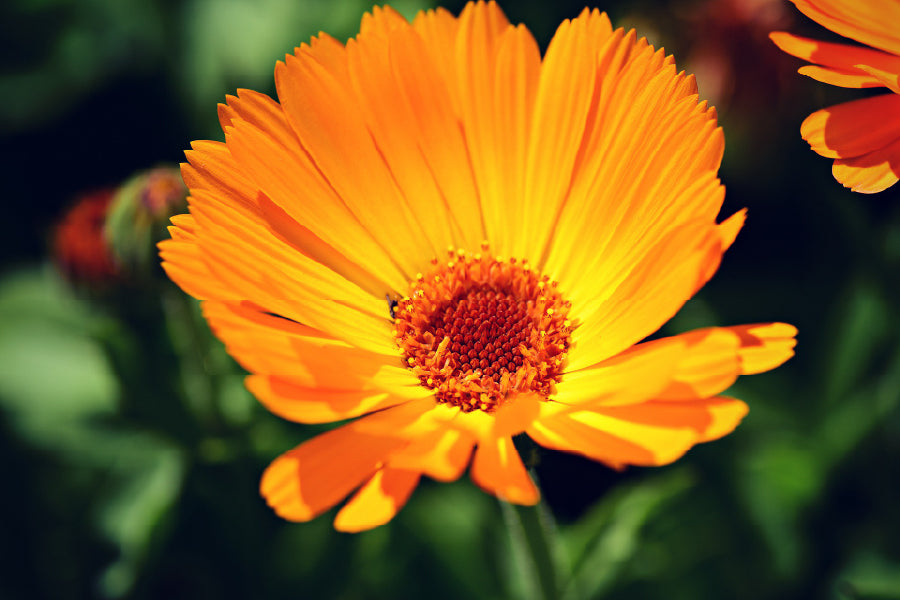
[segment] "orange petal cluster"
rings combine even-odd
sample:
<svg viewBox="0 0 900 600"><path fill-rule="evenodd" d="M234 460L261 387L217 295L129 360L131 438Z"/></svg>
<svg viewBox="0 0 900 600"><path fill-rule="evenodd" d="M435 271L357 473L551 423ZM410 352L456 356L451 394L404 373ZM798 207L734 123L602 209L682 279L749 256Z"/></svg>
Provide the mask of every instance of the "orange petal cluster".
<svg viewBox="0 0 900 600"><path fill-rule="evenodd" d="M242 89L218 110L226 142L195 141L183 167L191 213L172 218L171 239L160 244L163 266L174 281L202 302L205 316L232 356L250 372L246 385L271 412L302 424L349 421L279 456L262 475L261 493L280 516L297 522L312 519L348 498L334 519L337 529L359 532L393 519L423 476L452 481L467 469L478 486L510 502L532 504L540 498L511 440L522 433L546 447L581 454L613 466L660 465L673 461L694 445L728 434L748 411L744 402L721 395L738 376L772 369L793 355L795 328L779 323L707 329L644 343L712 276L745 220L743 211L717 223L725 192L717 176L725 142L714 111L698 98L694 78L676 70L673 59L594 10L561 24L543 57L526 27L511 25L495 3L469 3L458 18L441 9L419 13L411 23L387 7L364 15L359 35L343 44L324 34L299 47L274 69L278 100Z"/></svg>
<svg viewBox="0 0 900 600"><path fill-rule="evenodd" d="M900 4L895 0L791 0L801 12L834 32L871 47L819 41L793 35L786 32L772 32L769 37L785 52L814 64L800 67L799 72L824 83L847 88L886 88L894 94L879 95L840 104L814 112L801 124L801 135L819 155L834 159L833 174L838 181L853 191L863 193L877 193L895 184L900 178L900 26Z"/></svg>

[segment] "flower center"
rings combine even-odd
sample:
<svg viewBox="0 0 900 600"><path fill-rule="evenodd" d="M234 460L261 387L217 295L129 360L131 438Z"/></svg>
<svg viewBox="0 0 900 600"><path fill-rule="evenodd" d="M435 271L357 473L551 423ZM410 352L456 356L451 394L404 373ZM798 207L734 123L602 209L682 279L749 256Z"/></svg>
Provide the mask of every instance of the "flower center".
<svg viewBox="0 0 900 600"><path fill-rule="evenodd" d="M508 399L523 393L537 393L546 398L555 392L555 384L560 381L573 325L567 318L570 303L564 300L550 279L533 271L526 262L489 256L485 245L482 254L470 255L461 250L451 251L447 262L432 261L433 269L426 275L418 275L408 296L398 301L393 311L395 325L394 336L406 363L426 387L434 389L437 401L457 406L465 412L478 409L491 413Z"/></svg>

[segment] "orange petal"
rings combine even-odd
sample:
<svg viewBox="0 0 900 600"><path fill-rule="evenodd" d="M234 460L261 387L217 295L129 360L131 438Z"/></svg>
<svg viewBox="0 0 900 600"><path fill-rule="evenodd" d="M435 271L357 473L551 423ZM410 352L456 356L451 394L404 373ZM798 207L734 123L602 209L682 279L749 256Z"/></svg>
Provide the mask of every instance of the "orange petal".
<svg viewBox="0 0 900 600"><path fill-rule="evenodd" d="M819 155L833 158L852 158L861 156L886 147L900 138L900 94L882 94L875 96L851 101L833 106L814 112L805 119L801 126L801 135Z"/></svg>
<svg viewBox="0 0 900 600"><path fill-rule="evenodd" d="M222 199L252 207L258 190L244 173L242 165L238 164L226 144L212 141L196 141L191 144L192 150L186 151L185 155L189 162L181 165L182 176L187 187L193 192L202 189Z"/></svg>
<svg viewBox="0 0 900 600"><path fill-rule="evenodd" d="M498 140L504 120L495 121L494 108L498 87L495 81L498 69L497 61L501 40L506 38L511 27L502 11L495 2L485 3L468 3L458 18L458 29L453 45L453 67L447 71L448 87L455 90L456 104L470 159L470 164L477 186L486 232L486 238L492 243L494 251L501 254L508 252L509 225L503 220L509 211L507 203L512 192L507 188L515 185L501 170L501 151L508 148L509 140ZM527 108L526 103L530 102L530 94L512 101L507 108L518 117ZM514 139L519 139L523 132L513 132ZM512 157L521 156L517 148ZM502 95L512 94L512 90L505 90Z"/></svg>
<svg viewBox="0 0 900 600"><path fill-rule="evenodd" d="M880 83L896 94L900 94L900 66L894 70L887 70L870 65L858 64L856 68L867 73L873 77Z"/></svg>
<svg viewBox="0 0 900 600"><path fill-rule="evenodd" d="M388 370L407 375L403 385L417 386L419 382L408 369L402 367L397 353L379 354L356 348L310 327L262 312L245 304L214 302L205 302L202 311L217 336L223 340L229 353L250 372L286 377L300 385L342 389L359 389L370 385L378 375Z"/></svg>
<svg viewBox="0 0 900 600"><path fill-rule="evenodd" d="M257 209L285 236L287 227L279 225L288 217L356 264L364 264L388 289L403 290L409 279L398 268L385 250L381 242L373 237L344 204L338 195L299 146L287 148L278 144L274 135L243 120L225 131L229 150L240 162L240 167L253 188L260 191L284 212L282 219L275 218L276 212L271 207L261 206ZM299 248L313 256L317 255L315 247L309 248L301 242ZM313 201L317 210L307 210ZM299 236L288 234L294 243ZM254 191L253 202L257 200L259 193ZM195 160L206 156L195 156ZM301 196L297 190L304 190Z"/></svg>
<svg viewBox="0 0 900 600"><path fill-rule="evenodd" d="M822 67L815 65L807 65L798 69L798 73L827 84L841 87L852 88L865 88L882 87L885 85L874 77L858 70L853 71L828 67Z"/></svg>
<svg viewBox="0 0 900 600"><path fill-rule="evenodd" d="M423 41L425 52L429 61L435 68L435 74L444 81L443 87L447 90L450 103L456 116L461 114L459 92L457 84L455 51L459 25L457 18L445 9L440 7L436 9L419 12L413 22L413 27ZM471 10L467 4L466 10Z"/></svg>
<svg viewBox="0 0 900 600"><path fill-rule="evenodd" d="M407 100L410 112L409 116L423 160L427 163L427 171L431 173L443 196L441 201L458 229L459 243L466 248L477 248L485 238L478 192L470 164L464 134L459 125L459 118L453 107L453 96L447 87L448 81L441 77L437 66L430 57L427 44L419 34L406 28L397 28L390 37L390 59L401 95Z"/></svg>
<svg viewBox="0 0 900 600"><path fill-rule="evenodd" d="M491 440L482 440L476 450L471 471L471 476L474 482L487 492L492 494L505 501L517 504L528 505L536 504L540 498L538 490L528 475L522 462L510 438L502 437Z"/></svg>
<svg viewBox="0 0 900 600"><path fill-rule="evenodd" d="M900 56L900 35L895 24L900 23L900 5L893 0L791 0L805 15L829 29L841 35Z"/></svg>
<svg viewBox="0 0 900 600"><path fill-rule="evenodd" d="M301 423L327 423L356 417L407 402L410 398L377 389L331 389L298 385L289 380L273 376L251 375L246 378L246 387L269 411L285 419ZM410 391L425 390L421 386Z"/></svg>
<svg viewBox="0 0 900 600"><path fill-rule="evenodd" d="M277 458L263 473L260 486L261 494L280 517L293 521L307 521L317 516L341 500L364 481L375 473L380 463L392 452L405 445L406 441L395 437L375 435L356 431L358 421L315 437Z"/></svg>
<svg viewBox="0 0 900 600"><path fill-rule="evenodd" d="M516 249L516 245L525 235L518 225L531 212L521 210L525 195L527 174L526 157L532 130L532 118L539 75L542 69L540 51L530 32L523 25L505 29L498 43L493 79L492 105L485 108L493 128L483 133L482 142L490 147L481 149L486 160L491 160L490 166L478 171L482 176L482 187L489 190L484 195L483 209L488 236L498 253L529 258L523 249Z"/></svg>
<svg viewBox="0 0 900 600"><path fill-rule="evenodd" d="M365 13L362 18L360 28L360 36L379 36L383 39L388 37L390 33L399 28L409 27L406 19L399 13L389 6L374 6L371 13Z"/></svg>
<svg viewBox="0 0 900 600"><path fill-rule="evenodd" d="M726 389L735 382L741 370L741 364L738 356L740 341L739 336L725 328L716 328L695 331L674 337L684 343L685 350L678 360L671 379L665 389L654 397L658 399L675 400L709 397ZM648 344L660 343L662 339ZM667 340L674 338L663 338Z"/></svg>
<svg viewBox="0 0 900 600"><path fill-rule="evenodd" d="M194 227L193 217L189 215L179 215L179 222L182 226L173 226L168 229L173 239L161 241L158 245L163 268L168 276L187 293L199 299L210 298L227 298L233 294L228 289L223 287L217 278L212 275L207 266L202 253L196 242L196 236L185 227L185 223L191 223L186 227Z"/></svg>
<svg viewBox="0 0 900 600"><path fill-rule="evenodd" d="M598 83L588 124L568 194L555 226L568 234L551 237L544 270L559 283L573 304L573 314L591 315L630 277L635 265L640 264L667 235L690 222L707 221L712 228L725 194L716 174L724 148L723 134L716 124L716 112L697 100L694 78L677 73L672 59L633 35L615 31L599 53ZM592 252L583 252L585 239L591 239ZM585 273L602 273L602 277L585 277ZM605 357L596 355L594 362Z"/></svg>
<svg viewBox="0 0 900 600"><path fill-rule="evenodd" d="M832 69L836 72L842 72L848 75L853 74L864 77L867 82L871 82L871 78L857 70L857 65L867 65L888 71L900 72L900 56L858 46L827 42L797 36L784 32L772 32L770 37L782 50L794 56ZM868 87L881 84L875 82L868 85L851 85L835 84L847 87Z"/></svg>
<svg viewBox="0 0 900 600"><path fill-rule="evenodd" d="M250 300L267 311L304 323L361 347L384 354L396 353L390 338L389 322L384 299L373 296L326 267L292 248L279 239L247 209L234 205L226 205L202 190L194 193L192 210L202 230L197 237L211 273L239 298Z"/></svg>
<svg viewBox="0 0 900 600"><path fill-rule="evenodd" d="M418 472L387 468L383 468L378 471L347 503L338 513L334 522L335 530L347 532L358 532L376 527L390 521L405 504L417 485L420 477Z"/></svg>
<svg viewBox="0 0 900 600"><path fill-rule="evenodd" d="M540 69L540 74L531 119L526 161L518 170L524 178L524 187L513 199L515 209L520 202L526 210L515 210L510 228L516 232L510 252L539 264L545 244L554 231L555 218L569 191L577 158L584 138L594 102L599 50L613 31L607 15L585 9L578 18L560 24L549 45Z"/></svg>
<svg viewBox="0 0 900 600"><path fill-rule="evenodd" d="M394 262L401 267L410 281L420 269L423 261L445 249L434 247L424 234L397 186L365 123L355 93L331 70L312 58L301 56L287 56L285 62L276 66L275 77L278 94L288 120L301 142L323 175L363 226L391 256Z"/></svg>
<svg viewBox="0 0 900 600"><path fill-rule="evenodd" d="M882 191L895 184L900 178L900 138L884 148L877 150L865 155L853 158L835 160L832 170L835 179L855 192L866 193L876 193Z"/></svg>
<svg viewBox="0 0 900 600"><path fill-rule="evenodd" d="M788 360L794 353L796 327L783 323L769 323L697 330L677 336L646 343L655 344L680 339L685 345L685 351L679 359L670 384L659 394L655 396L655 400L690 400L710 397L724 391L742 374L755 374L773 369ZM641 343L636 348L646 345Z"/></svg>
<svg viewBox="0 0 900 600"><path fill-rule="evenodd" d="M436 430L413 441L407 446L390 457L389 465L394 468L422 473L440 481L455 481L462 473L468 464L475 441L470 435L463 431L452 429Z"/></svg>
<svg viewBox="0 0 900 600"><path fill-rule="evenodd" d="M444 196L429 167L421 147L419 129L412 107L395 75L390 40L394 34L414 35L411 27L403 21L377 29L378 33L362 33L347 44L349 75L360 114L389 172L418 227L430 243L433 251L423 258L431 258L459 241L459 228ZM422 67L431 71L431 66L426 64Z"/></svg>

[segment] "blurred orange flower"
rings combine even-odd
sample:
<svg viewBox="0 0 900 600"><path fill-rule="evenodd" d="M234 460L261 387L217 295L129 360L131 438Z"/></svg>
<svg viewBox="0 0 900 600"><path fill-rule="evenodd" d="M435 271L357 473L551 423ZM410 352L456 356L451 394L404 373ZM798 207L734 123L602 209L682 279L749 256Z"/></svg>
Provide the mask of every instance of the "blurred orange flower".
<svg viewBox="0 0 900 600"><path fill-rule="evenodd" d="M814 112L801 124L801 134L816 153L834 159L833 174L840 183L854 191L864 193L880 192L896 183L900 177L900 0L790 0L807 16L838 34L868 45L872 48L813 40L782 32L774 32L769 36L785 52L815 64L800 67L799 72L824 83L849 88L888 88L893 94L875 96L848 102Z"/></svg>
<svg viewBox="0 0 900 600"><path fill-rule="evenodd" d="M673 60L594 10L561 24L543 59L528 29L510 25L495 3L469 3L457 19L442 9L420 13L410 24L388 7L363 16L360 34L345 45L322 33L276 66L278 101L245 89L219 107L226 142L196 141L183 168L191 213L173 217L172 238L160 244L165 270L185 291L203 300L206 317L231 354L250 372L246 385L274 413L295 422L320 423L354 419L278 457L262 476L261 492L279 515L289 520L309 521L358 490L336 515L336 528L355 532L388 522L406 501L423 474L444 482L458 478L472 459L471 477L483 489L513 503L534 504L540 497L511 440L522 432L549 448L578 453L615 467L669 464L694 445L728 434L748 411L744 402L719 395L740 375L772 369L793 355L795 328L777 323L701 330L640 343L668 320L712 275L744 222L743 211L717 225L724 190L716 176L725 144L713 109L698 100L694 78L677 72Z"/></svg>
<svg viewBox="0 0 900 600"><path fill-rule="evenodd" d="M53 237L53 251L54 259L60 270L69 281L78 285L103 285L116 279L120 273L104 231L107 215L116 190L111 188L95 191L81 196L65 214L57 225Z"/></svg>

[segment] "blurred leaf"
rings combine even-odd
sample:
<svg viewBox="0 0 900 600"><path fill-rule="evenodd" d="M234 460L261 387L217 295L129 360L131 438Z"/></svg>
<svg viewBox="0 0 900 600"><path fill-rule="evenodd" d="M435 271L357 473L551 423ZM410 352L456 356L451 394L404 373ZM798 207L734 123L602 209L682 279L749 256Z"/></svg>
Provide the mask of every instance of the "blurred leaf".
<svg viewBox="0 0 900 600"><path fill-rule="evenodd" d="M865 436L869 435L874 429L881 426L887 416L897 408L900 398L900 350L886 362L887 367L883 373L876 377L870 377L855 386L852 393L847 393L838 404L826 412L817 433L830 462L836 463L853 450Z"/></svg>
<svg viewBox="0 0 900 600"><path fill-rule="evenodd" d="M860 556L849 566L838 575L836 587L840 597L849 600L895 600L900 599L900 563L889 561L882 557L866 553Z"/></svg>
<svg viewBox="0 0 900 600"><path fill-rule="evenodd" d="M890 335L890 328L884 326L892 321L888 306L878 291L870 283L857 281L848 284L849 298L839 306L837 322L833 329L834 342L832 346L833 353L824 374L825 390L828 402L832 403L842 398L867 375L866 370L872 367L876 355Z"/></svg>
<svg viewBox="0 0 900 600"><path fill-rule="evenodd" d="M639 483L619 488L602 500L578 522L562 530L562 537L569 554L573 559L573 576L566 589L565 598L597 598L615 582L622 569L634 555L640 543L641 530L658 510L689 489L694 479L686 469L675 469L657 475Z"/></svg>
<svg viewBox="0 0 900 600"><path fill-rule="evenodd" d="M6 44L14 50L3 56L27 61L0 73L0 93L6 100L0 110L0 131L18 131L34 125L38 120L53 117L77 104L78 97L92 91L105 79L119 72L128 71L150 64L163 50L163 21L158 2L151 0L84 0L77 2L63 0L38 2L19 0L4 9L12 14L0 21L0 32ZM40 49L38 55L31 48Z"/></svg>
<svg viewBox="0 0 900 600"><path fill-rule="evenodd" d="M491 566L489 538L499 533L496 527L500 522L495 499L479 490L468 481L459 481L453 484L421 485L403 512L410 513L401 515L421 538L421 550L433 554L436 562L446 574L446 579L455 583L462 593L459 597L474 598L500 598L500 590L498 574Z"/></svg>
<svg viewBox="0 0 900 600"><path fill-rule="evenodd" d="M145 434L121 434L107 438L108 456L114 459L108 470L108 489L104 499L96 508L100 528L119 550L119 557L101 576L100 587L106 597L119 598L129 592L140 572L141 566L150 550L149 546L158 528L179 495L185 469L182 453L170 444L158 438Z"/></svg>
<svg viewBox="0 0 900 600"><path fill-rule="evenodd" d="M799 514L816 498L824 483L826 476L824 458L814 437L808 439L785 433L781 435L769 435L756 447L746 453L739 474L738 481L749 512L755 517L756 522L768 544L776 568L782 575L796 570L801 551Z"/></svg>
<svg viewBox="0 0 900 600"><path fill-rule="evenodd" d="M90 420L110 415L115 411L118 386L99 344L88 333L99 319L71 294L52 270L46 268L19 272L8 276L0 283L0 403L15 421L21 433L42 446L61 449L70 444L78 445L83 435L78 429L88 426Z"/></svg>

